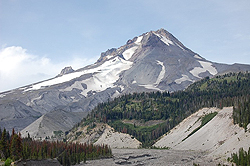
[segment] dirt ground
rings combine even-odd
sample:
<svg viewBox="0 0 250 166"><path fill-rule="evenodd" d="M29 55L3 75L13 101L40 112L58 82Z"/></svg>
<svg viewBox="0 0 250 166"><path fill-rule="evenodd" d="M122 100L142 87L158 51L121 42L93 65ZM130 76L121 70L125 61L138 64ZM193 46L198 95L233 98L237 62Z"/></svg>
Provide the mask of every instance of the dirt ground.
<svg viewBox="0 0 250 166"><path fill-rule="evenodd" d="M18 166L61 166L61 164L55 159L47 159L43 160L29 160L24 162L24 161L19 162L15 165Z"/></svg>
<svg viewBox="0 0 250 166"><path fill-rule="evenodd" d="M114 149L112 150L113 154L113 158L96 160L88 161L77 166L83 165L90 166L117 166L121 165L134 166L173 166L171 165L178 166L192 166L195 162L195 164L199 164L201 166L215 166L220 163L223 164L226 164L221 161L217 160L218 161L215 161L207 157L205 152L191 151L172 150L152 149Z"/></svg>

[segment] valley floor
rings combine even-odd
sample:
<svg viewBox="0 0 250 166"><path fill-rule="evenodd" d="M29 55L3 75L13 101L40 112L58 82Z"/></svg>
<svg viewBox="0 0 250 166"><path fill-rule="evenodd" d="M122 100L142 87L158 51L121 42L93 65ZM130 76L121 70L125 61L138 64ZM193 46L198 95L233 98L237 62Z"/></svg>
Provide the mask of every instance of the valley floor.
<svg viewBox="0 0 250 166"><path fill-rule="evenodd" d="M83 165L92 166L92 165L97 166L117 166L121 165L134 166L140 166L144 165L149 166L166 166L170 165L181 166L189 166L195 164L210 166L215 166L220 163L222 164L225 162L217 160L215 162L214 160L208 157L206 157L206 152L198 151L176 150L172 150L152 149L112 149L113 154L113 158L96 160L88 161L84 164L81 164L77 166Z"/></svg>

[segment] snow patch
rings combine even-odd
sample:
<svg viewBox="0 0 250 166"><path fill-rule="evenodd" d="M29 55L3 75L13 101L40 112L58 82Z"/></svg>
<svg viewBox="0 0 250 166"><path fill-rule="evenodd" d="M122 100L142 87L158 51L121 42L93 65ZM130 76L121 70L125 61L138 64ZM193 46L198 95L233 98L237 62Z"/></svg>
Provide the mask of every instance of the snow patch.
<svg viewBox="0 0 250 166"><path fill-rule="evenodd" d="M174 81L178 84L180 84L185 81L189 81L193 82L193 80L192 80L186 75L182 74L182 77L178 79L177 79Z"/></svg>
<svg viewBox="0 0 250 166"><path fill-rule="evenodd" d="M208 62L200 61L198 61L202 67L202 68L200 67L196 67L192 70L189 72L196 77L201 78L199 75L199 74L207 71L212 75L216 75L218 73L215 67L212 66L212 63Z"/></svg>
<svg viewBox="0 0 250 166"><path fill-rule="evenodd" d="M126 88L122 85L117 86L121 89L121 92Z"/></svg>
<svg viewBox="0 0 250 166"><path fill-rule="evenodd" d="M218 73L215 67L212 66L212 63L209 62L199 61L203 68L205 69L213 75L216 75Z"/></svg>
<svg viewBox="0 0 250 166"><path fill-rule="evenodd" d="M19 88L19 90L23 90L27 88L28 87L23 87Z"/></svg>
<svg viewBox="0 0 250 166"><path fill-rule="evenodd" d="M109 59L113 57L114 56L108 55L107 54L106 58Z"/></svg>
<svg viewBox="0 0 250 166"><path fill-rule="evenodd" d="M145 85L138 85L144 87L147 89L150 89L160 91L162 90L158 88L151 84L147 84Z"/></svg>
<svg viewBox="0 0 250 166"><path fill-rule="evenodd" d="M195 67L194 69L189 72L194 76L198 78L202 78L198 75L201 73L206 72L206 70L202 68L198 67Z"/></svg>
<svg viewBox="0 0 250 166"><path fill-rule="evenodd" d="M41 95L36 98L31 99L30 103L31 102L32 104L36 104L34 102L37 100L41 100L44 94Z"/></svg>
<svg viewBox="0 0 250 166"><path fill-rule="evenodd" d="M167 45L169 46L170 44L173 45L175 44L170 40L164 36L156 33L153 33L158 36L162 42L163 42Z"/></svg>
<svg viewBox="0 0 250 166"><path fill-rule="evenodd" d="M7 96L4 94L0 94L0 98L5 97L3 96Z"/></svg>
<svg viewBox="0 0 250 166"><path fill-rule="evenodd" d="M72 102L77 102L78 100L74 98L76 97L72 96L70 97L72 100Z"/></svg>
<svg viewBox="0 0 250 166"><path fill-rule="evenodd" d="M136 46L132 47L124 51L123 54L122 54L125 60L129 60L137 49L138 47L139 46Z"/></svg>
<svg viewBox="0 0 250 166"><path fill-rule="evenodd" d="M138 38L137 36L137 39L134 43L138 45L140 45L143 38L143 36L139 36Z"/></svg>
<svg viewBox="0 0 250 166"><path fill-rule="evenodd" d="M163 62L157 60L157 64L161 65L162 67L162 69L155 83L155 86L158 86L160 82L161 82L165 75L165 67L163 63Z"/></svg>
<svg viewBox="0 0 250 166"><path fill-rule="evenodd" d="M195 54L194 58L201 59L202 59L200 56L196 55Z"/></svg>

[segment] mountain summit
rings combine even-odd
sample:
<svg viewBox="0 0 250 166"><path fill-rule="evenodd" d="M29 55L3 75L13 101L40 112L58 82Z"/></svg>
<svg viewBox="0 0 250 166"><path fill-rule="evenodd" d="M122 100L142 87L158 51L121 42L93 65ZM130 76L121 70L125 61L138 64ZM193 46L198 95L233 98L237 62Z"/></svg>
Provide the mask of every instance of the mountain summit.
<svg viewBox="0 0 250 166"><path fill-rule="evenodd" d="M62 70L61 74L54 78L6 92L0 94L0 126L7 128L9 130L14 127L18 130L23 129L33 121L39 117L33 115L43 115L52 111L58 111L59 115L63 109L65 117L67 112L87 112L94 108L97 104L126 93L154 91L173 91L182 90L192 83L204 77L211 76L228 72L236 72L250 70L250 65L235 64L231 65L215 63L207 60L196 53L187 48L171 34L163 29L148 32L127 41L126 44L118 48L112 48L101 54L100 58L94 64L75 70L69 67ZM53 120L48 123L42 123L45 125L52 125ZM32 121L24 122L27 118L33 119ZM19 107L22 107L21 112L26 112L21 114ZM42 116L38 121L43 121ZM53 116L57 113L53 112Z"/></svg>
<svg viewBox="0 0 250 166"><path fill-rule="evenodd" d="M181 51L191 51L187 48L171 34L165 30L163 29L159 29L161 30L147 32L137 37L134 37L131 41L131 39L127 41L126 45L122 46L119 49L113 48L101 54L101 56L98 60L97 62L101 62L109 59L115 56L119 56L125 60L133 61L138 60L143 58L143 55L141 51L150 50L154 49L155 48L162 48L164 52L165 51L172 51L181 49Z"/></svg>

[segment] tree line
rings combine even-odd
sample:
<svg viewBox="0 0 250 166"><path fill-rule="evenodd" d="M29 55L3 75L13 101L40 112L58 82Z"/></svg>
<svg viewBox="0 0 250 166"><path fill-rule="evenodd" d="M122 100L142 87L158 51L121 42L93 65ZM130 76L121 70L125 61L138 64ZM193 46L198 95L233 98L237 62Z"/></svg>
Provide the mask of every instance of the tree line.
<svg viewBox="0 0 250 166"><path fill-rule="evenodd" d="M106 145L99 145L75 143L70 143L59 141L55 141L51 142L44 140L45 141L40 141L32 139L28 136L27 138L22 138L20 133L16 134L13 128L11 136L4 128L3 131L0 128L0 134L1 138L0 143L0 157L2 160L11 159L14 161L31 159L34 160L50 159L56 158L63 166L78 164L83 161L102 158L111 157L112 155L111 148Z"/></svg>
<svg viewBox="0 0 250 166"><path fill-rule="evenodd" d="M233 153L231 156L231 158L228 158L228 161L234 162L236 165L237 166L250 166L250 146L248 150L249 151L244 151L244 149L242 148L239 149L238 153Z"/></svg>
<svg viewBox="0 0 250 166"><path fill-rule="evenodd" d="M155 140L178 124L187 117L198 110L205 107L214 107L221 108L230 106L234 106L233 118L235 124L245 127L250 123L250 106L249 102L250 96L250 73L231 73L211 78L207 77L191 85L185 90L171 93L167 92L157 92L125 94L125 95L115 98L114 100L98 104L92 111L87 118L83 119L78 125L87 125L91 122L103 122L108 124L115 128L116 131L127 133L132 135L142 142L144 146L151 146L155 141ZM133 120L142 120L146 121L155 120L162 120L165 122L154 126L144 127L127 124L121 121L125 119Z"/></svg>

